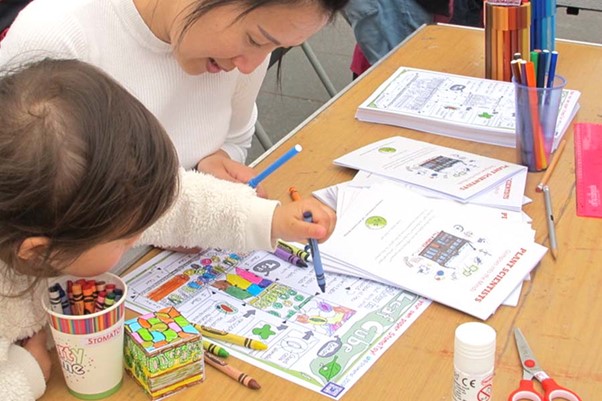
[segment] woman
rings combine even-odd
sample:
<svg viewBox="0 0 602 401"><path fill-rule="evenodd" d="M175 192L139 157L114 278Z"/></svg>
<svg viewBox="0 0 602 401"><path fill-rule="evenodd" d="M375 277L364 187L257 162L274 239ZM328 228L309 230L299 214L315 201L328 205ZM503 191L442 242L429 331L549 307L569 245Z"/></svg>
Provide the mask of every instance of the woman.
<svg viewBox="0 0 602 401"><path fill-rule="evenodd" d="M45 57L76 58L100 67L128 89L158 118L174 142L182 166L187 169L195 168L224 179L245 182L255 174L244 162L251 142L257 115L255 101L266 71L269 55L275 48L299 45L319 30L346 4L346 0L41 0L35 0L23 10L11 27L0 48L0 65Z"/></svg>
<svg viewBox="0 0 602 401"><path fill-rule="evenodd" d="M257 173L244 164L247 150L250 146L257 114L255 100L267 67L270 52L278 47L299 45L320 29L346 4L345 0L35 0L21 12L0 45L0 66L5 67L44 58L76 58L101 68L123 85L159 119L175 145L181 165L187 170L195 169L229 181L246 182ZM261 199L250 202L247 194L248 188L222 186L207 177L193 177L195 191L187 191L188 179L182 179L183 193L211 192L213 196L201 198L196 207L207 212L207 222L223 221L225 216L233 220L223 223L236 225L246 241L237 248L256 249L273 248L279 235L286 234L290 240L304 238L299 235L311 227L301 228L303 210L277 206L276 202ZM323 240L330 234L335 221L330 212L318 210L323 207L308 200L304 208L323 216L322 227L312 227L320 234L315 238ZM156 246L231 246L214 237L212 243L197 244L189 237L188 242L179 244L157 243ZM299 222L296 229L290 224L293 219ZM190 225L199 226L199 222L190 221Z"/></svg>

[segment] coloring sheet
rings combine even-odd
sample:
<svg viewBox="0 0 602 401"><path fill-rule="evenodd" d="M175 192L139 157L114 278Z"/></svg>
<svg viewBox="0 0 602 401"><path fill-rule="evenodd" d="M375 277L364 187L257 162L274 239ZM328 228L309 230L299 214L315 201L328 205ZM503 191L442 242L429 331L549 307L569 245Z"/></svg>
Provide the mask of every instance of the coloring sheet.
<svg viewBox="0 0 602 401"><path fill-rule="evenodd" d="M401 67L364 102L360 105L356 113L356 118L363 121L400 126L467 140L515 148L515 101L514 84L510 82L479 78L405 67ZM579 108L580 92L568 89L563 89L553 148L555 149Z"/></svg>
<svg viewBox="0 0 602 401"><path fill-rule="evenodd" d="M393 179L416 185L441 193L459 201L466 202L476 195L491 189L504 180L520 172L526 171L526 167L503 161L407 138L398 136L381 140L357 149L334 160L334 164L369 172Z"/></svg>
<svg viewBox="0 0 602 401"><path fill-rule="evenodd" d="M326 273L326 294L320 291L312 268L299 268L262 250L241 255L212 248L197 254L182 254L164 251L123 278L128 286L127 308L143 313L174 305L190 321L263 341L270 347L265 351L257 351L221 342L234 356L302 386L335 399L340 399L345 393L430 304L428 300L398 288L359 278L338 274Z"/></svg>

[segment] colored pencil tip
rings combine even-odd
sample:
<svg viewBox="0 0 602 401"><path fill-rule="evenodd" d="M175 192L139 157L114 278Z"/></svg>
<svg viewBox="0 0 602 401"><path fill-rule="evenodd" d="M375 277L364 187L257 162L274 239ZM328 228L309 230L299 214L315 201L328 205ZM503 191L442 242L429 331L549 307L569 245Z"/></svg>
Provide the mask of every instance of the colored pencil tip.
<svg viewBox="0 0 602 401"><path fill-rule="evenodd" d="M261 387L258 382L254 379L251 379L248 383L248 387L254 390L257 390L261 388Z"/></svg>

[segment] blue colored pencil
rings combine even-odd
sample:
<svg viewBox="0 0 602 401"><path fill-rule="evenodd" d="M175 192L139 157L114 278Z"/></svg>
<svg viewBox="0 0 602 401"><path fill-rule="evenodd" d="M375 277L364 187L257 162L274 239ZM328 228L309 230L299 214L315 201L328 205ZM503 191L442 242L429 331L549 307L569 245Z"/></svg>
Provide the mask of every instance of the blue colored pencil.
<svg viewBox="0 0 602 401"><path fill-rule="evenodd" d="M259 183L289 160L294 156L298 154L302 149L301 145L297 144L292 148L284 154L257 176L248 181L248 185L252 187L252 188L256 188Z"/></svg>
<svg viewBox="0 0 602 401"><path fill-rule="evenodd" d="M313 239L308 239L311 251L312 261L314 268L315 273L318 284L322 292L325 292L325 277L323 267L319 250L317 240ZM304 220L307 222L313 222L313 217L311 211L306 211L303 215Z"/></svg>

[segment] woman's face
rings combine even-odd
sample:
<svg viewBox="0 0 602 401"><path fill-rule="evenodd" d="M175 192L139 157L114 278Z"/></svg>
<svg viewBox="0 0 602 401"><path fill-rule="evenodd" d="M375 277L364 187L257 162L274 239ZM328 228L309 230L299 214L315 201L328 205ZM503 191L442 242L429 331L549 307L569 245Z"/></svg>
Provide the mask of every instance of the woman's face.
<svg viewBox="0 0 602 401"><path fill-rule="evenodd" d="M181 33L187 11L182 12L173 25L170 36L174 49L174 55L181 67L187 74L196 75L208 72L215 73L237 69L244 74L252 73L273 50L279 47L290 47L300 45L328 23L328 17L315 1L310 3L296 6L273 5L259 8L238 19L242 11L239 7L230 5L213 9L192 24L186 32Z"/></svg>

